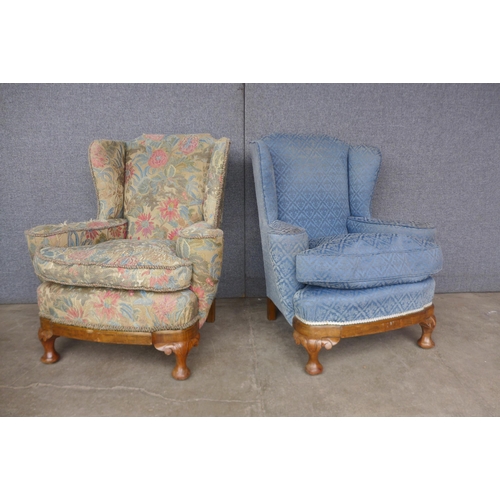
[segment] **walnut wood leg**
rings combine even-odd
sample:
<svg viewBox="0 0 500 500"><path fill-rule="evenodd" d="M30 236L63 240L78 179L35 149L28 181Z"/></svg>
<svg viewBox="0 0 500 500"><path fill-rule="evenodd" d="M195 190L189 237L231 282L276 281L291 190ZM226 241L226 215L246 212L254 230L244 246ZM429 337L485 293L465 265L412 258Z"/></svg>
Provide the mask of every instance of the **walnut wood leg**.
<svg viewBox="0 0 500 500"><path fill-rule="evenodd" d="M54 335L51 329L42 321L42 325L39 330L38 336L44 348L44 355L40 358L43 363L48 364L52 364L56 362L60 359L60 356L55 349L54 344L58 336Z"/></svg>
<svg viewBox="0 0 500 500"><path fill-rule="evenodd" d="M323 372L323 367L319 361L318 356L321 349L323 347L328 350L330 349L340 341L340 338L310 338L301 334L294 330L293 336L295 340L296 344L300 344L307 350L309 357L308 361L305 367L306 372L311 375L317 375Z"/></svg>
<svg viewBox="0 0 500 500"><path fill-rule="evenodd" d="M215 322L216 312L216 299L214 299L211 306L208 314L206 320L207 323L213 323Z"/></svg>
<svg viewBox="0 0 500 500"><path fill-rule="evenodd" d="M271 321L273 321L277 319L278 310L276 306L270 298L267 298L267 319Z"/></svg>
<svg viewBox="0 0 500 500"><path fill-rule="evenodd" d="M200 337L198 329L198 323L187 329L173 332L156 332L152 334L153 343L155 348L169 355L173 352L176 357L176 364L172 372L173 379L182 380L188 379L191 373L186 364L186 360L189 353L192 348L198 345Z"/></svg>
<svg viewBox="0 0 500 500"><path fill-rule="evenodd" d="M419 346L424 349L428 349L433 348L435 344L431 337L431 336L436 325L436 319L434 315L430 316L420 323L419 323L422 328L422 335L418 342Z"/></svg>

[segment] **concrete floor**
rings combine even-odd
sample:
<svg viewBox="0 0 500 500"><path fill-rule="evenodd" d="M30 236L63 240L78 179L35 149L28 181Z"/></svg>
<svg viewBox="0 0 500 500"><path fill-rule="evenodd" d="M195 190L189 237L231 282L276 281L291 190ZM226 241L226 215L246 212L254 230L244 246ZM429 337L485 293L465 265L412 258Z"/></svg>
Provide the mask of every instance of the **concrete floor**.
<svg viewBox="0 0 500 500"><path fill-rule="evenodd" d="M39 360L43 350L37 338L38 320L36 305L0 305L0 341L2 361L0 367L0 416L500 416L500 293L439 294L435 298L437 326L434 332L435 349L423 351L415 344L421 332L418 326L381 334L343 340L330 351L322 350L320 357L324 370L322 375L311 377L304 372L307 353L293 342L291 328L281 315L274 323L266 320L266 304L264 299L218 299L216 322L202 327L200 345L191 351L187 361L193 374L187 381L177 382L169 376L175 362L173 355L167 357L152 347L100 344L61 338L55 343L62 359L54 365L43 365Z"/></svg>

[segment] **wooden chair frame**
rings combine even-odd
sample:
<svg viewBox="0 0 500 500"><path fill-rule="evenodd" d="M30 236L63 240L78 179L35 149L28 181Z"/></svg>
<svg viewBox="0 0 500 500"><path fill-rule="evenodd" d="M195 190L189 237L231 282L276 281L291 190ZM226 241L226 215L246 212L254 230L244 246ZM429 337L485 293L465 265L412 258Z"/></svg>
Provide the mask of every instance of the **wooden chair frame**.
<svg viewBox="0 0 500 500"><path fill-rule="evenodd" d="M408 326L419 324L422 329L422 334L417 343L422 349L429 349L435 346L434 342L431 337L436 324L436 319L434 315L434 305L431 305L420 311L392 318L369 322L349 325L309 325L303 322L296 317L293 318L293 337L296 343L302 345L308 353L309 357L305 369L308 374L315 375L322 373L323 367L317 358L322 347L329 350L343 338L347 338L373 334L399 329ZM278 308L268 297L267 302L267 318L274 321L277 317Z"/></svg>
<svg viewBox="0 0 500 500"><path fill-rule="evenodd" d="M60 355L55 349L55 340L60 337L104 343L140 345L152 345L158 350L163 352L167 355L174 353L176 358L176 364L172 372L173 379L184 380L189 378L191 372L186 363L187 356L192 348L198 345L200 337L198 321L186 329L150 332L133 332L92 329L56 323L47 318L40 318L41 324L38 335L44 349L44 353L40 360L46 364L52 364L60 360ZM206 322L211 323L215 321L215 298L208 314Z"/></svg>

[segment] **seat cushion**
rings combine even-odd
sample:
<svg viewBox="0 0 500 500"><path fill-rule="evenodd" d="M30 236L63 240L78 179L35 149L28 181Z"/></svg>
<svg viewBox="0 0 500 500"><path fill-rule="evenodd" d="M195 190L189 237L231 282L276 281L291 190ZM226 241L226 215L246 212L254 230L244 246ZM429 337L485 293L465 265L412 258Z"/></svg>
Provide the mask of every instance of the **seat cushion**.
<svg viewBox="0 0 500 500"><path fill-rule="evenodd" d="M442 255L440 247L434 242L407 235L383 233L352 233L322 239L318 246L298 254L296 258L296 277L299 282L322 287L342 289L359 289L422 281L442 269Z"/></svg>
<svg viewBox="0 0 500 500"><path fill-rule="evenodd" d="M44 281L49 281L61 284L92 287L118 288L132 290L173 291L185 289L191 285L192 273L192 266L191 262L176 255L173 244L162 240L113 240L91 246L81 246L65 248L55 247L47 247L39 250L33 260L36 274Z"/></svg>
<svg viewBox="0 0 500 500"><path fill-rule="evenodd" d="M433 278L429 278L424 281L359 290L342 290L311 286L307 286L296 292L293 299L294 311L295 316L306 324L317 325L342 325L363 323L400 316L421 310L432 303L435 285Z"/></svg>

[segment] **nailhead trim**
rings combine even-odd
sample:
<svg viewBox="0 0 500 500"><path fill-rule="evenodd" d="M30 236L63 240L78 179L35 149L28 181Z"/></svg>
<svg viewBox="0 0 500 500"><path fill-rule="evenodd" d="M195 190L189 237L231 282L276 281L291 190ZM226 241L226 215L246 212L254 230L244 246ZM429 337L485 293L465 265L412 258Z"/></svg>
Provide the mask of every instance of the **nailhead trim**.
<svg viewBox="0 0 500 500"><path fill-rule="evenodd" d="M48 319L55 323L62 324L84 328L100 330L119 331L141 332L148 333L152 333L157 331L170 330L182 330L187 328L191 326L199 320L198 314L192 321L180 326L173 327L169 326L155 329L144 327L134 328L136 327L124 327L113 325L106 325L84 324L77 324L74 322L70 322L60 318L55 319L49 316L45 316L40 313L40 317Z"/></svg>

